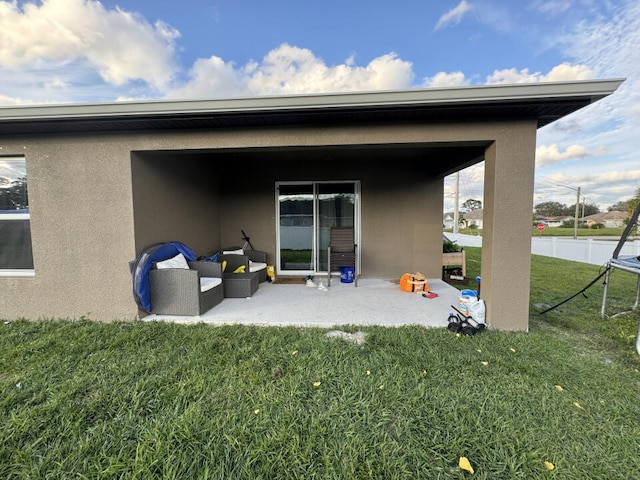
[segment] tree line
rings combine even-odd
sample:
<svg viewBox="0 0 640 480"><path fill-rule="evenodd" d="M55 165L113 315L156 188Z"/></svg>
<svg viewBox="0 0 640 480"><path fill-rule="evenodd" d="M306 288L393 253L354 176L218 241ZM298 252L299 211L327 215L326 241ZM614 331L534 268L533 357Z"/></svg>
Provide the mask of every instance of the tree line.
<svg viewBox="0 0 640 480"><path fill-rule="evenodd" d="M551 217L574 216L576 211L576 204L570 205L566 205L559 202L551 201L536 204L534 207L534 212L536 216ZM639 188L633 198L626 200L620 201L609 207L606 211L620 211L627 212L629 217L640 202L640 190ZM578 204L579 217L585 217L591 215L596 214L601 212L598 206L594 204Z"/></svg>
<svg viewBox="0 0 640 480"><path fill-rule="evenodd" d="M540 203L534 206L534 212L536 216L547 217L553 217L574 216L576 211L576 204L570 205L568 206L559 202L551 201ZM592 215L601 212L598 206L594 204L578 204L578 211L580 217Z"/></svg>

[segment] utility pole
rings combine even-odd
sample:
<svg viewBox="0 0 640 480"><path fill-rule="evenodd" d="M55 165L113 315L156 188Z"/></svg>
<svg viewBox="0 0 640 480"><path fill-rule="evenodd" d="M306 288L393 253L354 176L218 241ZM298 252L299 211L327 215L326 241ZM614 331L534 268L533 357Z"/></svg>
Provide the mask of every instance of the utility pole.
<svg viewBox="0 0 640 480"><path fill-rule="evenodd" d="M578 219L579 213L580 198L580 194L581 188L577 186L577 193L575 209L574 228L574 239L577 239Z"/></svg>
<svg viewBox="0 0 640 480"><path fill-rule="evenodd" d="M459 231L459 171L456 171L455 176L455 186L454 209L453 233L458 235Z"/></svg>

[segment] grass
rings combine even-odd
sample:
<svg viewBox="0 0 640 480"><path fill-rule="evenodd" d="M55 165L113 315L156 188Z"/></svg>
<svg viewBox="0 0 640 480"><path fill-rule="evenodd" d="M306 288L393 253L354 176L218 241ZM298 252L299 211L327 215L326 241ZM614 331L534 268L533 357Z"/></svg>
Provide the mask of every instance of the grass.
<svg viewBox="0 0 640 480"><path fill-rule="evenodd" d="M538 312L580 290L599 273L593 266L533 256L530 333L488 331L474 337L458 337L443 329L366 327L367 340L363 347L326 337L326 330L235 326L219 327L133 322L99 323L67 320L0 323L0 479L110 478L219 478L250 479L295 478L314 479L385 478L572 479L633 478L640 469L640 371L640 362L633 349L638 314L599 319L601 284L544 316ZM635 276L615 271L611 283L610 312L626 309L633 300ZM467 248L469 277L479 274L480 249ZM460 456L467 456L476 472L472 476L457 468ZM543 462L552 462L556 469L550 471Z"/></svg>
<svg viewBox="0 0 640 480"><path fill-rule="evenodd" d="M616 228L603 228L599 229L583 228L578 228L576 232L574 228L556 227L551 227L545 228L542 232L538 231L536 227L533 227L532 232L532 236L548 236L552 237L569 236L573 237L575 233L579 236L596 237L620 237L624 231L624 227Z"/></svg>
<svg viewBox="0 0 640 480"><path fill-rule="evenodd" d="M577 236L588 237L602 237L605 239L608 237L620 237L624 231L624 227L618 228L604 228L600 229L578 228L577 232ZM534 225L532 228L532 236L537 237L564 237L569 236L573 237L575 232L574 228L554 227L548 227L541 231L540 233ZM482 236L482 229L459 229L459 233L469 235ZM445 229L445 234L452 232L452 229ZM634 232L632 232L633 237Z"/></svg>

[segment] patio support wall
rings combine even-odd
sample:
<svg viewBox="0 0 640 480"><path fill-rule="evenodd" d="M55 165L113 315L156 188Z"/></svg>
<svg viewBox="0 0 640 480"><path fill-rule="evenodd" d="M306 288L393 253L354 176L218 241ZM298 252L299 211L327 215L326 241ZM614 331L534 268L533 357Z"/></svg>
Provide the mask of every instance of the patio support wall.
<svg viewBox="0 0 640 480"><path fill-rule="evenodd" d="M533 198L536 127L535 122L523 122L519 124L511 124L485 152L484 221L482 249L481 294L487 305L487 321L495 328L503 330L527 330L529 311L532 206Z"/></svg>

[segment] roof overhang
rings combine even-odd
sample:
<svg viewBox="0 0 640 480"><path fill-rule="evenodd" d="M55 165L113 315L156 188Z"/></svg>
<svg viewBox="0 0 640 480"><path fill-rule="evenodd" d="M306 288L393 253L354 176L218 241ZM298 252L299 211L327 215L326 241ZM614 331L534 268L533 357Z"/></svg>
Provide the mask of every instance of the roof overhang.
<svg viewBox="0 0 640 480"><path fill-rule="evenodd" d="M202 100L157 101L0 107L0 135L117 132L125 131L184 130L314 125L375 124L406 122L436 122L535 119L539 128L612 94L623 83L623 79L507 85L492 85L450 88L416 89L397 91L346 93Z"/></svg>

